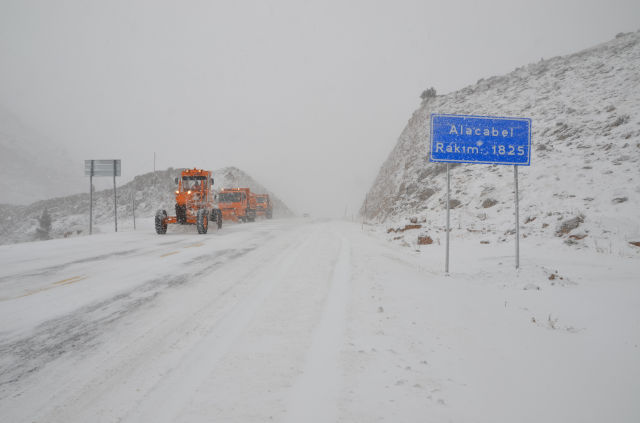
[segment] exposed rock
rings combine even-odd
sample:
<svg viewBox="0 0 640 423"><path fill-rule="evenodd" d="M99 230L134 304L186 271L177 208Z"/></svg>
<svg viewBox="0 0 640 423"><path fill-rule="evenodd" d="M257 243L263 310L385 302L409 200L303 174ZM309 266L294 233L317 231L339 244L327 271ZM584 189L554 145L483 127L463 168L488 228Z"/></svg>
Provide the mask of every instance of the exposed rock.
<svg viewBox="0 0 640 423"><path fill-rule="evenodd" d="M483 240L479 242L482 244L488 244L491 242L488 240Z"/></svg>
<svg viewBox="0 0 640 423"><path fill-rule="evenodd" d="M580 240L585 238L588 236L585 234L573 234L575 235L571 235L568 237L576 240Z"/></svg>
<svg viewBox="0 0 640 423"><path fill-rule="evenodd" d="M418 198L422 201L426 201L427 200L437 192L433 189L427 188L420 194Z"/></svg>
<svg viewBox="0 0 640 423"><path fill-rule="evenodd" d="M578 228L578 227L584 220L580 217L574 217L574 218L563 221L557 225L556 230L556 236L561 236L570 232L574 229Z"/></svg>
<svg viewBox="0 0 640 423"><path fill-rule="evenodd" d="M488 208L492 207L497 204L498 204L498 200L497 200L493 198L488 198L483 201L482 206L484 208Z"/></svg>
<svg viewBox="0 0 640 423"><path fill-rule="evenodd" d="M418 236L418 245L428 245L433 243L433 239L428 235L426 234L422 234Z"/></svg>
<svg viewBox="0 0 640 423"><path fill-rule="evenodd" d="M449 201L449 205L450 209L454 209L460 206L462 202L456 199L450 199ZM443 205L443 206L446 210L447 205L446 203L446 199L445 198Z"/></svg>
<svg viewBox="0 0 640 423"><path fill-rule="evenodd" d="M524 223L526 224L535 220L536 220L537 217L536 216L530 217L532 216L528 217L527 217Z"/></svg>
<svg viewBox="0 0 640 423"><path fill-rule="evenodd" d="M628 197L619 197L621 198L616 198L612 200L613 205L614 204L617 204L622 203L628 201Z"/></svg>

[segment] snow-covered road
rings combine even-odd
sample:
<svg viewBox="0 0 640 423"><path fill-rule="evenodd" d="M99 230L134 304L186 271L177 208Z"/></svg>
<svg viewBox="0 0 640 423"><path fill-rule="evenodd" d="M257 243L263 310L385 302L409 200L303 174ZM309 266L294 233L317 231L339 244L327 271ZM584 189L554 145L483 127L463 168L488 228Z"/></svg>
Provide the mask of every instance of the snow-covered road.
<svg viewBox="0 0 640 423"><path fill-rule="evenodd" d="M442 275L442 245L425 246L422 252L403 250L382 240L375 231L354 223L313 219L289 219L230 226L203 236L190 229L156 236L149 224L142 230L0 247L0 414L2 422L288 422L451 421L496 422L637 421L640 416L640 293L638 260L584 252L560 251L531 241L523 242L522 270L512 269L512 245L482 246L453 239L452 276ZM529 281L540 285L541 291L522 290ZM558 270L552 286L548 275Z"/></svg>

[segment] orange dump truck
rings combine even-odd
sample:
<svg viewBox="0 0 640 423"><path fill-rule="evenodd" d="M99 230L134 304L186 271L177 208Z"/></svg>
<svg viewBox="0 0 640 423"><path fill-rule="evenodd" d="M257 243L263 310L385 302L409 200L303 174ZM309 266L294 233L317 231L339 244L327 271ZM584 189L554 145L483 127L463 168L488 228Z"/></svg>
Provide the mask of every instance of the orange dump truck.
<svg viewBox="0 0 640 423"><path fill-rule="evenodd" d="M223 188L218 195L218 204L222 215L222 219L226 220L248 222L254 222L256 218L257 208L256 198L255 194L251 192L249 188Z"/></svg>
<svg viewBox="0 0 640 423"><path fill-rule="evenodd" d="M256 194L257 208L257 216L263 216L267 218L267 219L271 219L273 214L273 204L268 194Z"/></svg>
<svg viewBox="0 0 640 423"><path fill-rule="evenodd" d="M195 168L183 171L180 178L176 178L175 181L177 188L175 192L176 200L175 208L176 216L167 216L166 210L158 210L155 219L155 227L158 234L166 234L168 224L196 225L199 234L206 234L209 226L209 222L215 222L219 229L222 225L222 216L220 210L214 206L214 195L212 189L214 181L211 177L211 172Z"/></svg>

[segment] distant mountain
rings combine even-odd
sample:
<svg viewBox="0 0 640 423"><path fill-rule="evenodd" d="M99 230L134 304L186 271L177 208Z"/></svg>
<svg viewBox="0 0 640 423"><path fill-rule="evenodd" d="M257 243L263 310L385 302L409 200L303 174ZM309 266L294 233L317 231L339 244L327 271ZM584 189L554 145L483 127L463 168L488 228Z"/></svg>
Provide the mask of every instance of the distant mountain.
<svg viewBox="0 0 640 423"><path fill-rule="evenodd" d="M52 218L52 238L61 238L68 234L87 234L89 225L89 193L84 193L36 202L27 206L5 205L0 204L0 244L9 244L32 241L35 239L35 231L38 226L38 219L46 208ZM158 209L165 209L172 215L175 203L174 191L175 187L174 180L184 169L170 169L163 171L158 171L136 176L134 180L116 189L119 219L131 219L132 211L132 195L136 199L136 218L153 217ZM214 187L218 192L221 188L232 187L247 187L257 193L268 193L274 203L274 218L283 218L294 217L294 213L276 196L240 169L233 167L226 167L213 172ZM113 222L113 189L94 192L93 197L94 204L93 213L94 225Z"/></svg>
<svg viewBox="0 0 640 423"><path fill-rule="evenodd" d="M429 162L430 146L430 114L435 113L521 117L532 118L533 150L530 167L520 167L520 213L525 235L554 236L562 223L575 218L584 223L571 234L590 227L589 238L580 233L575 239L582 244L593 237L615 231L621 235L638 238L640 195L639 161L640 157L640 32L618 35L614 40L568 56L557 57L519 68L504 76L493 77L459 91L429 99L413 114L392 152L384 163L368 195L366 219L399 229L411 219L424 223L422 230L441 230L445 220L446 164ZM451 165L451 199L456 208L452 214L452 226L466 233L473 230L497 235L491 238L505 239L504 233L514 228L514 183L513 166L475 165ZM364 215L364 203L359 215Z"/></svg>
<svg viewBox="0 0 640 423"><path fill-rule="evenodd" d="M34 130L24 124L7 109L0 107L0 204L27 204L40 200L69 195L81 192L86 186L83 174L83 163L72 160L64 149L45 139Z"/></svg>

